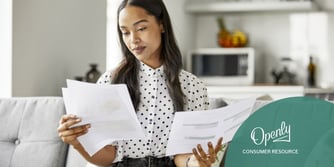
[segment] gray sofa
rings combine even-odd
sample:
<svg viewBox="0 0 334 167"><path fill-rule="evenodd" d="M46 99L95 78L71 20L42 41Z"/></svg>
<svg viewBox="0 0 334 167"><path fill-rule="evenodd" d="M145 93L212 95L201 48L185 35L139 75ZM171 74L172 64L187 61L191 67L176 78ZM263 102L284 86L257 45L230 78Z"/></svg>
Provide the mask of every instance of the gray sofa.
<svg viewBox="0 0 334 167"><path fill-rule="evenodd" d="M0 99L0 167L65 167L80 167L85 166L86 162L74 151L61 141L56 131L60 117L65 113L64 103L61 97L26 97L22 98L14 98Z"/></svg>
<svg viewBox="0 0 334 167"><path fill-rule="evenodd" d="M71 147L61 141L56 130L61 115L65 114L65 109L62 97L22 97L20 98L8 98L0 99L0 167L81 167L86 165L86 161ZM222 99L210 99L210 108L220 107L226 105Z"/></svg>

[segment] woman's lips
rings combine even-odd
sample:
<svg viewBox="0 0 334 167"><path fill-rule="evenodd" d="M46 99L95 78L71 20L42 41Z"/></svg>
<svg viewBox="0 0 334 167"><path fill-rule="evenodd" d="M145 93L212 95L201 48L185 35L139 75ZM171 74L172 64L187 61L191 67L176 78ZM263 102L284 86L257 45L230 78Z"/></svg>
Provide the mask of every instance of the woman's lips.
<svg viewBox="0 0 334 167"><path fill-rule="evenodd" d="M141 46L140 47L136 47L132 50L137 54L141 54L145 49L145 47Z"/></svg>

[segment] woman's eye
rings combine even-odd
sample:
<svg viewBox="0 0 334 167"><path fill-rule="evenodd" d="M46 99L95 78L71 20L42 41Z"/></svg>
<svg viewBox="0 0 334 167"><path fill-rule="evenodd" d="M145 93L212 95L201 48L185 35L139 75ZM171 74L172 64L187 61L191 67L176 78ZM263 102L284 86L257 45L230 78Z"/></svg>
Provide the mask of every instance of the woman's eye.
<svg viewBox="0 0 334 167"><path fill-rule="evenodd" d="M129 35L129 32L122 32L122 35Z"/></svg>
<svg viewBox="0 0 334 167"><path fill-rule="evenodd" d="M137 31L142 31L146 29L146 27L140 27L142 28L138 28Z"/></svg>

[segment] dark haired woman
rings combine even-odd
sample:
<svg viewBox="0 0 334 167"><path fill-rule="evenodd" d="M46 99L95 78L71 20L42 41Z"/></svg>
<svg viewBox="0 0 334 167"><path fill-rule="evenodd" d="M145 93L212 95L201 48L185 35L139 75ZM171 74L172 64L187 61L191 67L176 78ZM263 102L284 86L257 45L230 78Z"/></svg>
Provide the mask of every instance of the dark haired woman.
<svg viewBox="0 0 334 167"><path fill-rule="evenodd" d="M117 69L107 72L99 79L98 84L125 83L128 87L137 116L146 134L146 139L138 139L118 141L105 147L91 157L88 154L76 138L87 133L90 125L82 126L75 128L67 128L75 124L79 121L75 116L67 115L62 117L58 131L63 141L71 145L90 163L102 166L128 167L151 167L188 166L187 163L192 154L175 155L174 157L165 157L167 143L175 111L182 111L205 110L208 106L208 99L206 89L203 83L193 75L181 69L182 65L181 54L176 42L168 13L162 0L124 0L120 5L118 11L118 30L120 43L124 58L120 65ZM212 142L208 143L209 150L206 152L199 145L191 151L201 167L209 167L215 160L217 151L221 148L221 138L214 149Z"/></svg>

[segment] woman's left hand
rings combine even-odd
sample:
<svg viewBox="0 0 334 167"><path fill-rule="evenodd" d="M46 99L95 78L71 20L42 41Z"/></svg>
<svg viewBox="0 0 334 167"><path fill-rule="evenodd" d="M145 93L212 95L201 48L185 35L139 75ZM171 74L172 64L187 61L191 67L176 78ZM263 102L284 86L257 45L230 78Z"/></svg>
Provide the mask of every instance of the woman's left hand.
<svg viewBox="0 0 334 167"><path fill-rule="evenodd" d="M193 151L193 154L196 158L200 166L201 167L211 167L212 164L215 163L217 154L221 149L222 147L222 138L219 138L215 147L213 145L211 142L208 142L208 151L207 153L205 152L200 144L197 145L197 148L193 148L192 153Z"/></svg>

